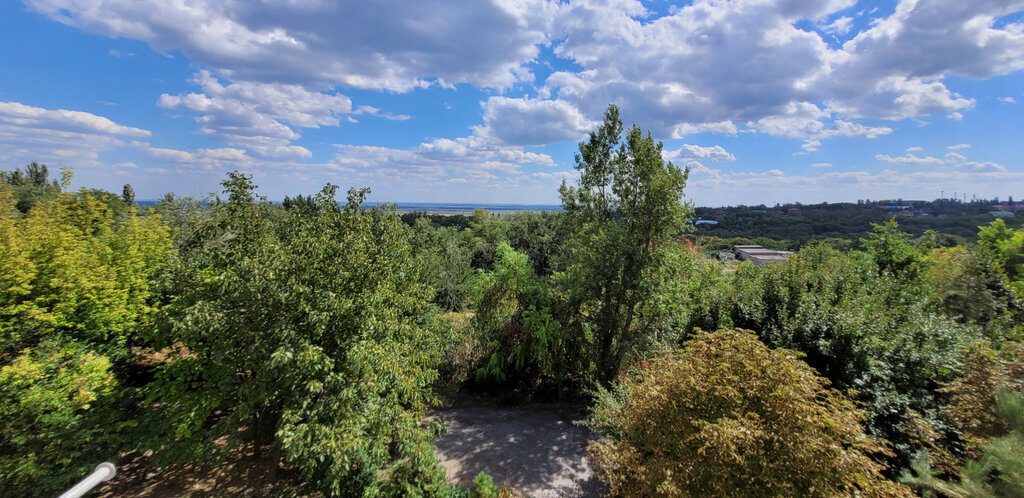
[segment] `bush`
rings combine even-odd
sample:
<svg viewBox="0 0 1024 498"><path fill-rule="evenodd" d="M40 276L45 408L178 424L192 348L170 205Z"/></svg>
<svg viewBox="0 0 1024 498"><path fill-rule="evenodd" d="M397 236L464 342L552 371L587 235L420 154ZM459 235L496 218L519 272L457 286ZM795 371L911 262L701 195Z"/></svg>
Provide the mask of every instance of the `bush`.
<svg viewBox="0 0 1024 498"><path fill-rule="evenodd" d="M265 447L297 467L303 478L328 496L430 494L448 489L430 443L435 428L421 425L424 410L434 400L429 388L437 377L435 366L441 351L438 334L439 318L420 279L408 242L408 231L392 208L365 209L361 204L368 191L350 190L347 204L339 210L333 186L327 185L315 199L315 212L276 210L270 203L258 201L251 178L234 172L224 182L229 202L214 204L193 230L185 256L172 275L172 301L163 310L161 325L153 338L156 348L182 346L158 371L156 381L148 386L151 440L159 463L186 462L226 456L241 446L240 429L248 428L258 453Z"/></svg>
<svg viewBox="0 0 1024 498"><path fill-rule="evenodd" d="M0 418L3 422L3 430L0 434L0 487L7 495L28 496L52 494L72 485L78 479L88 474L95 465L112 456L103 451L109 448L110 434L117 431L102 415L101 405L110 402L116 386L109 360L74 344L59 345L46 343L34 349L27 349L9 365L0 368Z"/></svg>
<svg viewBox="0 0 1024 498"><path fill-rule="evenodd" d="M610 486L612 494L627 496L779 496L853 494L872 496L900 496L909 490L881 477L882 466L867 455L886 453L881 443L865 435L862 418L851 401L835 390L791 351L769 349L750 331L722 330L714 333L698 333L682 350L659 355L632 375L619 380L612 391L600 391L591 424L604 438L588 447L588 456L595 465L600 478Z"/></svg>

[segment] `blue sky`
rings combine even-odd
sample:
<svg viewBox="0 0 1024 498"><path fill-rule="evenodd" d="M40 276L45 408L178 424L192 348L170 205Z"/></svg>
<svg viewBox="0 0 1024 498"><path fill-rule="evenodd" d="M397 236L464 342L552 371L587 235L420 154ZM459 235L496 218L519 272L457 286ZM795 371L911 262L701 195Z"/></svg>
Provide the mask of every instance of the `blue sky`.
<svg viewBox="0 0 1024 498"><path fill-rule="evenodd" d="M623 116L665 142L665 158L692 169L685 196L700 206L893 198L935 198L944 193L1024 198L1024 0L928 0L881 2L846 0L715 1L549 0L440 1L222 0L27 0L0 2L0 167L10 169L34 160L74 169L76 184L116 191L131 182L140 199L213 192L228 170L249 171L266 197L314 193L325 183L371 187L376 201L557 203L557 187L564 178L573 181L575 144L596 126L609 102L620 106Z"/></svg>

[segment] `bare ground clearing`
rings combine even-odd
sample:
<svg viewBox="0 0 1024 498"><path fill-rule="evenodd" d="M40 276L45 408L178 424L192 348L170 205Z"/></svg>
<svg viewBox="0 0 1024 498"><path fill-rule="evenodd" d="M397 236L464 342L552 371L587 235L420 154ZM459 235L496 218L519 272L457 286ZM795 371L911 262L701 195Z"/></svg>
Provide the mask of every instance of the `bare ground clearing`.
<svg viewBox="0 0 1024 498"><path fill-rule="evenodd" d="M572 424L582 416L574 411L546 407L502 408L479 405L466 405L434 410L430 415L445 421L449 430L434 442L439 457L451 482L471 487L473 479L481 470L491 475L497 485L503 483L532 497L582 497L599 496L601 488L585 458L585 448L591 437L588 429Z"/></svg>

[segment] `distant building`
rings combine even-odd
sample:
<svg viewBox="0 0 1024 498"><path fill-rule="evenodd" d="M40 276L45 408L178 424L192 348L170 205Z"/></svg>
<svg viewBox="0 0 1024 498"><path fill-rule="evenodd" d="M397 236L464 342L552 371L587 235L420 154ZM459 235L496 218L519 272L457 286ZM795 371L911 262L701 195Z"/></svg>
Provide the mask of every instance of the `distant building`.
<svg viewBox="0 0 1024 498"><path fill-rule="evenodd" d="M994 205L993 207L996 211L1011 212L1024 211L1024 203L1019 203L1015 204L1002 204Z"/></svg>
<svg viewBox="0 0 1024 498"><path fill-rule="evenodd" d="M765 266L772 263L786 261L793 252L767 249L759 245L735 245L734 249L737 259L742 260L748 260L757 266Z"/></svg>

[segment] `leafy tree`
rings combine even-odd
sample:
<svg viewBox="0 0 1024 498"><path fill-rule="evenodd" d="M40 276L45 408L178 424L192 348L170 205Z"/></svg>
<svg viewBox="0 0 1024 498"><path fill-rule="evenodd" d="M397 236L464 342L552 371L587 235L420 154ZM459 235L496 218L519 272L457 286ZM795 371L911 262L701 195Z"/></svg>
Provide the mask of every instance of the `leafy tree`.
<svg viewBox="0 0 1024 498"><path fill-rule="evenodd" d="M889 275L908 281L915 280L918 271L920 255L917 249L911 244L909 235L899 230L895 216L883 224L872 224L873 230L866 239L861 239L861 243L873 258L881 274Z"/></svg>
<svg viewBox="0 0 1024 498"><path fill-rule="evenodd" d="M963 354L963 374L943 388L943 392L949 395L950 401L945 411L962 439L966 442L967 455L979 456L981 447L992 438L1006 434L1007 426L997 413L997 394L1002 391L1024 391L1024 345L1016 342L1007 342L1000 351L993 350L985 341L979 341L966 348Z"/></svg>
<svg viewBox="0 0 1024 498"><path fill-rule="evenodd" d="M892 467L908 466L918 451L932 442L931 432L940 431L945 427L940 411L945 399L938 391L942 384L952 381L958 373L960 351L979 336L974 328L962 326L943 316L928 312L921 293L886 275L879 275L874 260L864 253L843 253L821 245L805 247L786 262L759 268L747 263L741 264L733 276L734 305L731 319L735 326L758 330L762 340L771 347L781 347L804 352L806 361L841 390L864 404L869 433L893 443L895 451Z"/></svg>
<svg viewBox="0 0 1024 498"><path fill-rule="evenodd" d="M508 219L508 240L511 247L516 250L525 253L530 259L533 264L535 273L540 276L550 276L556 268L558 254L565 242L565 235L560 213L547 211L539 212L525 212L517 213Z"/></svg>
<svg viewBox="0 0 1024 498"><path fill-rule="evenodd" d="M1006 278L995 265L991 263L991 258L984 252L974 253L961 246L932 249L922 260L921 282L926 290L928 303L931 308L952 318L961 323L974 324L982 328L989 337L997 338L1008 329L1019 306L1017 300L1007 285Z"/></svg>
<svg viewBox="0 0 1024 498"><path fill-rule="evenodd" d="M1004 220L998 219L986 227L981 227L979 234L979 245L982 251L986 254L992 255L1010 280L1013 287L1018 297L1024 297L1024 229L1014 230L1006 227Z"/></svg>
<svg viewBox="0 0 1024 498"><path fill-rule="evenodd" d="M49 174L47 166L33 161L23 169L17 169L10 171L0 171L0 182L5 183L12 189L17 210L22 213L27 213L35 203L41 200L55 198L69 182L71 176L65 175L65 180L60 183L49 180Z"/></svg>
<svg viewBox="0 0 1024 498"><path fill-rule="evenodd" d="M133 210L128 218L118 222L107 204L86 191L76 194L64 193L54 200L38 202L26 217L1 216L0 221L0 239L5 240L3 264L11 266L0 279L3 284L0 300L0 359L49 339L60 338L84 342L116 362L125 362L129 356L128 347L138 339L139 329L145 327L155 310L151 282L169 259L171 247L168 231L158 216L141 218Z"/></svg>
<svg viewBox="0 0 1024 498"><path fill-rule="evenodd" d="M590 341L589 356L596 366L594 377L605 386L611 383L627 355L632 352L640 339L650 333L637 318L637 313L655 292L657 274L664 266L666 244L685 228L692 209L681 201L688 172L662 160L662 145L634 125L621 141L622 125L617 108L612 104L606 111L604 122L597 131L591 133L588 141L580 143L575 166L581 175L576 188L563 183L559 191L568 232L567 269L559 279L568 296L571 326Z"/></svg>
<svg viewBox="0 0 1024 498"><path fill-rule="evenodd" d="M314 196L304 196L300 194L293 198L285 196L281 206L288 210L292 209L296 209L304 213L311 214L315 214L319 209L316 204Z"/></svg>
<svg viewBox="0 0 1024 498"><path fill-rule="evenodd" d="M427 281L436 293L433 301L443 308L454 311L460 311L465 308L475 285L476 271L472 267L473 253L463 234L450 227L435 227L427 218L421 217L416 219L412 226L412 235L410 240L418 266Z"/></svg>
<svg viewBox="0 0 1024 498"><path fill-rule="evenodd" d="M537 277L527 256L514 250L505 242L497 246L494 271L485 275L481 283L483 290L474 320L488 353L477 373L477 378L490 380L502 385L531 388L544 376L551 377L557 374L556 367L566 367L558 361L565 341L560 325L552 316L551 301L545 280Z"/></svg>
<svg viewBox="0 0 1024 498"><path fill-rule="evenodd" d="M27 349L10 364L0 368L0 418L3 422L3 429L0 433L0 486L11 496L37 496L57 493L90 472L97 463L112 458L111 441L119 431L108 410L117 386L109 360L73 342L61 344L46 342L35 348Z"/></svg>
<svg viewBox="0 0 1024 498"><path fill-rule="evenodd" d="M591 422L605 437L589 446L587 455L596 465L598 475L616 496L831 496L836 495L897 496L909 494L905 488L881 477L882 466L868 455L887 452L882 444L864 434L863 418L854 405L801 360L798 353L782 349L770 350L749 331L723 329L714 333L699 333L681 350L655 356L632 375L621 378L613 390L600 392Z"/></svg>
<svg viewBox="0 0 1024 498"><path fill-rule="evenodd" d="M0 188L0 418L4 425L0 441L0 488L17 495L49 494L69 486L99 462L129 448L125 431L131 424L131 414L123 411L133 399L127 366L133 359L130 347L140 343L140 329L147 327L157 307L152 283L170 257L170 238L158 215L140 218L133 209L122 219L116 219L108 204L88 191L54 194L54 199L37 198L26 216L15 215L11 190Z"/></svg>
<svg viewBox="0 0 1024 498"><path fill-rule="evenodd" d="M469 226L469 236L473 254L472 264L474 268L488 270L492 269L497 245L507 240L508 225L503 219L496 215L488 212L482 208L475 208Z"/></svg>
<svg viewBox="0 0 1024 498"><path fill-rule="evenodd" d="M250 177L234 172L223 183L229 201L214 204L193 233L190 252L175 273L176 296L165 309L165 321L154 339L158 347L180 345L182 351L161 367L148 395L154 409L150 423L154 430L151 447L164 447L158 456L162 462L199 460L229 453L240 445L239 429L249 428L259 452L265 447L297 466L306 480L329 496L435 494L445 490L444 473L433 454L430 428L420 425L424 409L432 401L428 387L436 376L436 319L410 253L407 230L392 208L364 209L361 204L369 190L350 190L344 209L336 209L335 186L328 185L316 197L317 215L288 210L284 219L275 223L273 204L258 199Z"/></svg>
<svg viewBox="0 0 1024 498"><path fill-rule="evenodd" d="M133 187L129 184L125 184L122 190L121 199L124 204L130 205L134 204L135 194Z"/></svg>
<svg viewBox="0 0 1024 498"><path fill-rule="evenodd" d="M981 456L977 460L968 461L960 470L960 482L950 482L940 479L930 466L927 453L914 463L914 473L904 473L901 480L906 483L953 498L984 497L1015 497L1024 496L1024 460L1020 451L1024 446L1024 391L1002 390L998 395L995 407L999 423L1008 429L1004 435L990 439L980 447Z"/></svg>

